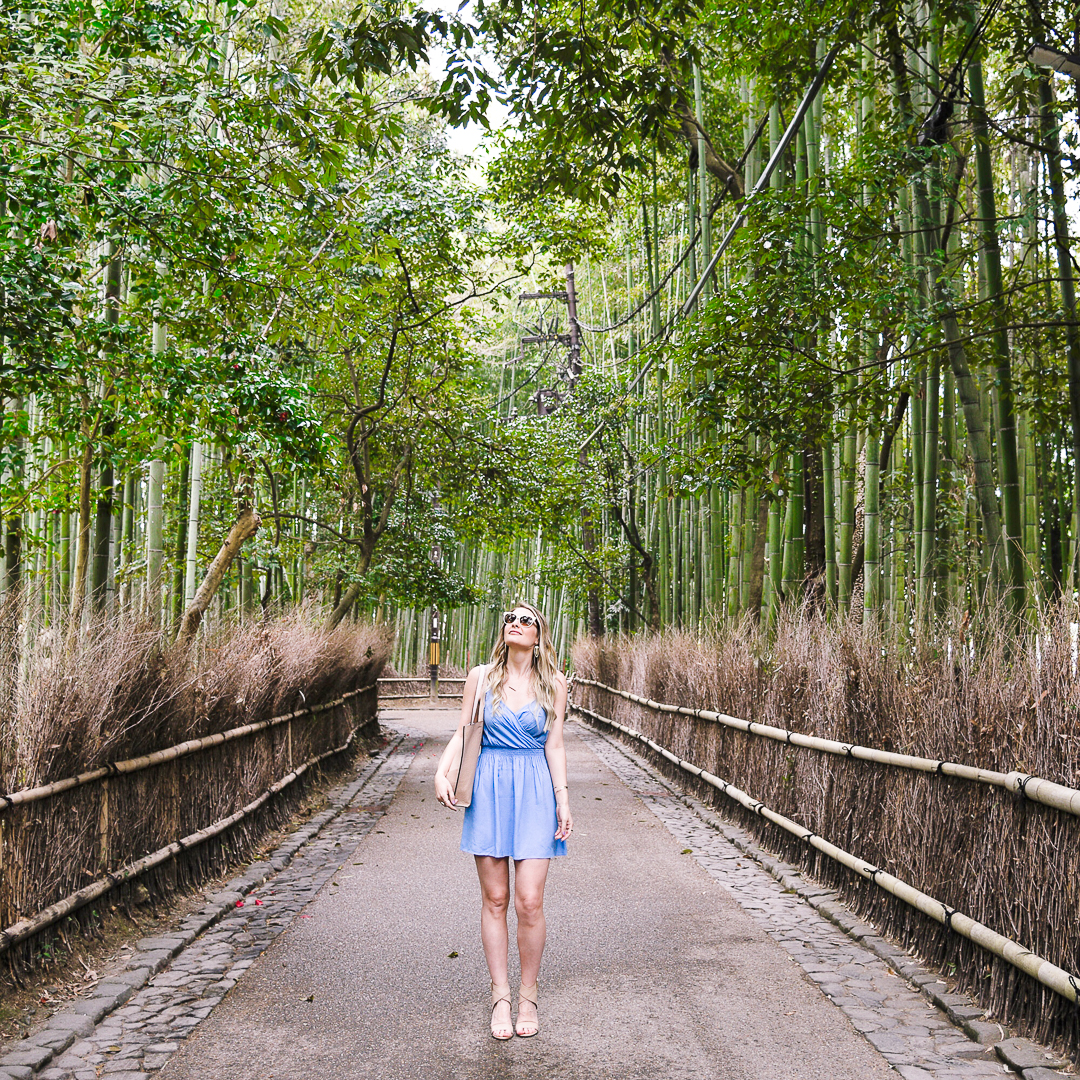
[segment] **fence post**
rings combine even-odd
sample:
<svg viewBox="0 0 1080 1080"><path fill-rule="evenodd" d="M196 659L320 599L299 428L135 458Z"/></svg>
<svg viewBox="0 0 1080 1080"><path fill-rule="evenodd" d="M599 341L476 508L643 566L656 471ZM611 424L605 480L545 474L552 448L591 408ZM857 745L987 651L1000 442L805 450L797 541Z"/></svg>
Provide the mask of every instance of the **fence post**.
<svg viewBox="0 0 1080 1080"><path fill-rule="evenodd" d="M437 607L433 605L431 616L429 667L430 675L430 697L433 702L438 699L438 684L440 655L440 637L439 612Z"/></svg>
<svg viewBox="0 0 1080 1080"><path fill-rule="evenodd" d="M109 844L109 790L110 786L109 779L105 778L101 782L101 798L99 806L99 820L98 824L99 840L99 857L98 864L100 869L105 870L109 868L110 855Z"/></svg>

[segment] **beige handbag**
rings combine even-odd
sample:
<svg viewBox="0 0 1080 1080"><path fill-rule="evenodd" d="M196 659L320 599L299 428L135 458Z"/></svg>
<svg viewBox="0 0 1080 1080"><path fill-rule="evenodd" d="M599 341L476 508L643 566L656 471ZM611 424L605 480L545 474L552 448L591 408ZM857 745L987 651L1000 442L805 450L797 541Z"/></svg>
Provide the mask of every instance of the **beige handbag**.
<svg viewBox="0 0 1080 1080"><path fill-rule="evenodd" d="M471 719L464 725L461 751L450 767L447 778L451 786L456 806L465 808L471 804L474 779L482 742L484 721L483 703L486 695L485 682L490 669L489 664L481 667L474 697Z"/></svg>

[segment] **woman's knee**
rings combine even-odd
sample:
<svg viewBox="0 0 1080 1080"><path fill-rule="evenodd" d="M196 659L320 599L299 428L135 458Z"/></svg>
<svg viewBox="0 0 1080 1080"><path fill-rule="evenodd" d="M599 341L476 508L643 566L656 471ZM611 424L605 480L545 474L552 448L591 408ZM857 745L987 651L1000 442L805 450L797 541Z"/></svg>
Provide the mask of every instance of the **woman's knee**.
<svg viewBox="0 0 1080 1080"><path fill-rule="evenodd" d="M482 892L482 905L485 910L495 915L505 915L509 905L509 889L489 888Z"/></svg>
<svg viewBox="0 0 1080 1080"><path fill-rule="evenodd" d="M515 910L519 921L534 922L543 916L543 891L525 890L515 890Z"/></svg>

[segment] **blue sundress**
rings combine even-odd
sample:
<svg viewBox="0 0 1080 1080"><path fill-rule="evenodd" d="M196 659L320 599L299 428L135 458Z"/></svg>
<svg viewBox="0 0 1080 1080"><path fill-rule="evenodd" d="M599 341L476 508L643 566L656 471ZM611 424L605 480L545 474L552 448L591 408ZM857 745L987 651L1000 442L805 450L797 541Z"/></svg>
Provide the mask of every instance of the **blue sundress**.
<svg viewBox="0 0 1080 1080"><path fill-rule="evenodd" d="M485 694L483 738L475 776L471 805L465 810L460 850L471 854L520 859L546 859L567 854L565 841L553 839L558 826L552 780L544 751L546 711L534 700L517 712L502 701L493 710L491 690Z"/></svg>

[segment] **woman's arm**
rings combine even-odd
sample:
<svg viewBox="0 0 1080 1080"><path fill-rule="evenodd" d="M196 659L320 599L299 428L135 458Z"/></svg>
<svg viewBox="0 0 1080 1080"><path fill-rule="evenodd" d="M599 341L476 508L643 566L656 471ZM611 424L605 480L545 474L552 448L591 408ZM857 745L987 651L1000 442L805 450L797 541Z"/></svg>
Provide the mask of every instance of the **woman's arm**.
<svg viewBox="0 0 1080 1080"><path fill-rule="evenodd" d="M436 799L450 809L456 806L452 788L447 777L447 773L456 756L460 755L464 736L463 731L465 724L471 720L479 676L480 667L475 667L468 674L463 691L462 709L458 724L439 762L434 779Z"/></svg>
<svg viewBox="0 0 1080 1080"><path fill-rule="evenodd" d="M567 768L563 732L568 693L566 678L558 672L556 693L554 705L554 716L549 727L545 747L545 753L555 793L558 827L554 839L567 840L572 830L572 815L569 808L569 797L567 783Z"/></svg>

